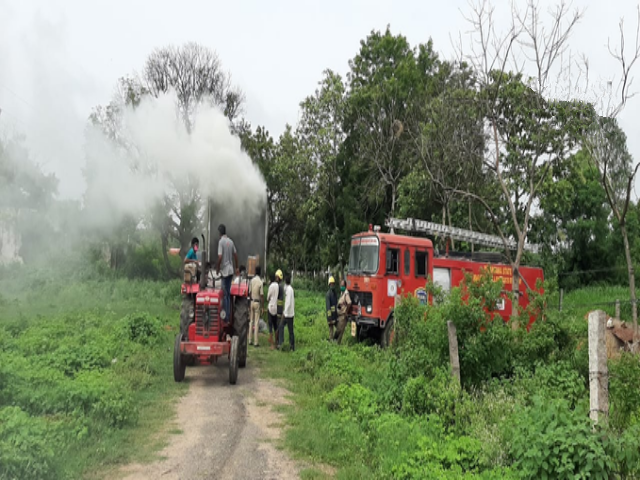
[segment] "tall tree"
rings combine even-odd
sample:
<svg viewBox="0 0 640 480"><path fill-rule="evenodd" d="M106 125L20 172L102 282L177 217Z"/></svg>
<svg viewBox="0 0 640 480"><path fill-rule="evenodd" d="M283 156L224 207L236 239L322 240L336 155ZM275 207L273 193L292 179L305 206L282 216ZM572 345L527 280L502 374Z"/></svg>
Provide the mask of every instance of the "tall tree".
<svg viewBox="0 0 640 480"><path fill-rule="evenodd" d="M538 203L541 187L553 168L568 159L584 130L584 123L589 116L585 105L568 101L550 100L544 97L561 91L557 78L565 73L562 59L572 32L582 14L578 11L571 13L562 1L551 13L547 24L542 20L539 8L532 0L528 1L524 9L513 8L511 21L505 33L497 32L493 17L493 8L488 0L479 0L473 7L468 20L472 24L471 45L467 54L460 54L476 71L481 92L480 99L489 141L484 160L485 171L492 175L499 186L500 199L506 207L508 223L504 224L500 214L493 209L487 198L468 189L451 189L461 196L474 199L484 206L499 236L503 239L506 253L513 268L513 290L512 315L516 317L521 281L519 273L534 206ZM514 237L518 247L513 255L509 250L508 241L509 237Z"/></svg>
<svg viewBox="0 0 640 480"><path fill-rule="evenodd" d="M316 201L314 218L319 221L318 230L328 247L328 256L322 260L332 265L339 264L341 272L345 263L343 246L346 240L342 207L342 193L346 177L344 173L344 157L341 153L345 137L342 127L344 119L347 90L341 76L330 70L326 70L320 84L314 95L307 97L301 104L301 117L297 129L297 134L300 139L301 147L314 165L317 174L313 181Z"/></svg>
<svg viewBox="0 0 640 480"><path fill-rule="evenodd" d="M587 138L586 144L592 159L600 174L602 186L619 227L623 242L627 265L633 323L635 336L639 336L638 325L637 300L635 285L635 274L626 221L631 199L631 193L640 164L640 160L635 165L626 145L626 135L619 127L616 119L636 92L630 91L633 81L632 71L640 57L640 7L639 5L634 48L630 55L626 48L624 25L623 19L619 25L620 35L618 48L614 49L609 44L609 53L619 63L620 73L615 91L613 87L614 80L609 80L606 86L597 93L596 109L599 115L595 117Z"/></svg>
<svg viewBox="0 0 640 480"><path fill-rule="evenodd" d="M421 98L430 90L432 77L438 66L438 60L430 42L416 49L412 48L405 37L401 35L393 36L388 27L384 33L373 31L361 44L360 52L350 61L349 84L349 95L345 120L345 130L349 155L356 159L362 195L366 202L374 205L374 209L393 215L397 207L398 191L402 179L411 169L415 160L415 148L410 134L418 120L417 109Z"/></svg>
<svg viewBox="0 0 640 480"><path fill-rule="evenodd" d="M223 70L217 54L212 50L194 43L188 43L179 47L172 46L156 49L148 57L141 77L132 76L120 79L114 100L104 107L96 107L90 117L91 122L102 130L104 134L124 152L129 160L129 168L133 171L153 175L153 158L149 163L145 153L131 141L122 124L122 117L126 108L136 108L146 96L156 97L175 90L179 115L188 133L193 129L198 107L203 104L215 105L222 109L231 122L237 121L244 101L243 93L231 84L229 74ZM148 222L158 229L164 250L172 239L180 245L182 257L186 254L192 233L201 222L204 211L204 201L201 197L197 179L192 176L176 175L169 178L171 186L162 200L148 214ZM169 259L165 254L165 264L168 272L172 273ZM235 129L240 130L241 126L236 122Z"/></svg>

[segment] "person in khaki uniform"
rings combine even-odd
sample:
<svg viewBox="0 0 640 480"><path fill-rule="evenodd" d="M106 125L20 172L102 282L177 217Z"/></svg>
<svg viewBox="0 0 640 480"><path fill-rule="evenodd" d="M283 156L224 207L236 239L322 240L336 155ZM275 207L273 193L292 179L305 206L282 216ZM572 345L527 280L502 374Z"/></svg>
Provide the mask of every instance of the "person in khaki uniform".
<svg viewBox="0 0 640 480"><path fill-rule="evenodd" d="M255 271L255 275L251 281L250 286L249 293L251 301L250 320L250 327L248 333L248 343L251 343L252 334L254 335L253 340L253 345L258 348L259 344L258 340L259 328L259 323L264 311L264 286L261 277L261 266L256 266Z"/></svg>
<svg viewBox="0 0 640 480"><path fill-rule="evenodd" d="M346 287L346 281L342 279L340 288L341 292L337 307L338 319L337 328L334 339L340 344L346 327L347 321L347 316L352 303L349 292Z"/></svg>

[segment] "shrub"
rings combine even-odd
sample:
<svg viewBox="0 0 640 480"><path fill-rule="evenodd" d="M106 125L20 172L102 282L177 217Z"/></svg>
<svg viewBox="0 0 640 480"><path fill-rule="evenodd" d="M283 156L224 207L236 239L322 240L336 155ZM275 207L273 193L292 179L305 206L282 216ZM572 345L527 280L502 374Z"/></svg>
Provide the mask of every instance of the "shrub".
<svg viewBox="0 0 640 480"><path fill-rule="evenodd" d="M369 419L377 414L378 408L374 395L369 389L359 384L341 384L332 390L326 397L325 402L329 410L338 412L343 415L354 417L360 421Z"/></svg>
<svg viewBox="0 0 640 480"><path fill-rule="evenodd" d="M441 368L436 370L434 378L428 379L422 375L408 380L404 388L403 396L402 411L407 414L412 415L416 415L433 414L438 415L446 426L452 425L455 420L455 405L460 395L460 390L454 381L448 370L449 369Z"/></svg>
<svg viewBox="0 0 640 480"><path fill-rule="evenodd" d="M594 432L586 410L582 409L571 410L566 401L536 397L531 407L527 407L512 417L511 455L516 469L520 471L524 478L587 479L607 479L612 468L612 462L606 453L603 444Z"/></svg>
<svg viewBox="0 0 640 480"><path fill-rule="evenodd" d="M162 323L158 318L146 313L134 313L127 316L120 320L120 330L125 339L143 345L151 346L157 344L163 332L163 327Z"/></svg>
<svg viewBox="0 0 640 480"><path fill-rule="evenodd" d="M43 419L31 417L18 407L5 407L0 410L0 478L5 479L29 478L34 480L49 479L55 476L54 460L55 456L52 446L52 439L48 437L47 422Z"/></svg>
<svg viewBox="0 0 640 480"><path fill-rule="evenodd" d="M612 427L620 430L632 423L636 423L638 413L640 413L640 397L637 389L640 384L640 360L637 356L630 353L623 353L619 360L610 362L610 367L611 371L609 388L611 404L610 419Z"/></svg>

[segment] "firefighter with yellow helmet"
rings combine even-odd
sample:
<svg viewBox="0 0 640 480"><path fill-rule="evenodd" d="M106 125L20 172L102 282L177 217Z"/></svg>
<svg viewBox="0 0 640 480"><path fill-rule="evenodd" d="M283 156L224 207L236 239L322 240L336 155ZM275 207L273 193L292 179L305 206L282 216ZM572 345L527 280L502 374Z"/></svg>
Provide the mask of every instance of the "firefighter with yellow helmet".
<svg viewBox="0 0 640 480"><path fill-rule="evenodd" d="M331 275L328 281L329 287L328 291L326 295L326 309L327 321L329 329L329 340L332 341L334 337L334 332L337 322L337 298L336 293L334 289L335 285L335 279Z"/></svg>

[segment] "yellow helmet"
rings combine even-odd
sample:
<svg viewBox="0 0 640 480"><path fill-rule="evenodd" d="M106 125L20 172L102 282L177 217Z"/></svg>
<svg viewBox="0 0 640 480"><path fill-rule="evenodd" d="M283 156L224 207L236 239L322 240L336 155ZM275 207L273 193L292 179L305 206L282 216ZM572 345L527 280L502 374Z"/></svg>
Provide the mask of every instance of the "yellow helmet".
<svg viewBox="0 0 640 480"><path fill-rule="evenodd" d="M333 283L335 283L335 280L333 276L330 276L328 283L330 286Z"/></svg>
<svg viewBox="0 0 640 480"><path fill-rule="evenodd" d="M283 274L281 270L279 268L276 273L276 277L282 280L283 276Z"/></svg>

